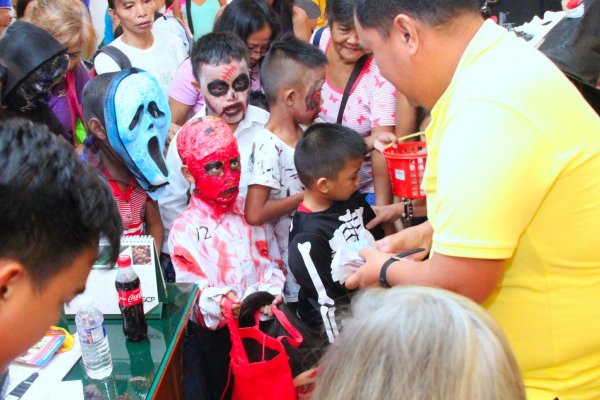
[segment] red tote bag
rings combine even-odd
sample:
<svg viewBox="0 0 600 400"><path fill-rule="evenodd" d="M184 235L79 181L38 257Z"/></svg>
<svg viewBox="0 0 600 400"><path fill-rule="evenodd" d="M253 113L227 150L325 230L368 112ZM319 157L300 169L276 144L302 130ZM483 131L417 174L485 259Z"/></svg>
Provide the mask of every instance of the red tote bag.
<svg viewBox="0 0 600 400"><path fill-rule="evenodd" d="M255 327L239 328L238 320L233 318L231 312L231 301L226 300L225 309L225 314L232 341L230 372L234 376L232 396L232 400L296 400L296 394L288 356L282 343L285 338L291 346L297 347L302 343L303 339L299 332L294 328L285 316L276 306L272 306L273 314L286 329L291 336L271 337L259 330L259 312L256 313L256 322ZM259 350L260 360L249 360L246 350L249 346Z"/></svg>

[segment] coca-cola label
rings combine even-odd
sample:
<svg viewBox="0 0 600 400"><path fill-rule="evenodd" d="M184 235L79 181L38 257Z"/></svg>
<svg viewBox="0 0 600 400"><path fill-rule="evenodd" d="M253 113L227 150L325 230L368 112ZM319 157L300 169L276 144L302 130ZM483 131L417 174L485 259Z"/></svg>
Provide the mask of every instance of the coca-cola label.
<svg viewBox="0 0 600 400"><path fill-rule="evenodd" d="M141 292L141 288L137 288L130 291L118 291L119 301L119 305L124 307L127 306L132 306L140 303L144 300Z"/></svg>

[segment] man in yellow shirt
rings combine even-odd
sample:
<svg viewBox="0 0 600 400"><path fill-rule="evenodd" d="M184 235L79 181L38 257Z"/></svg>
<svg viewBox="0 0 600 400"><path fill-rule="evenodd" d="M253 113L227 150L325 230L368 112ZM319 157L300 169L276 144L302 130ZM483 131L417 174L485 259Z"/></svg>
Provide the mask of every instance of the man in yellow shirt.
<svg viewBox="0 0 600 400"><path fill-rule="evenodd" d="M446 288L478 301L496 318L505 331L522 370L529 400L600 399L600 119L565 77L546 57L509 33L479 16L477 1L465 0L357 0L356 19L362 46L372 50L382 74L415 104L431 110L432 121L427 130L428 159L423 186L427 193L429 222L403 231L378 243L379 250L364 250L365 265L346 282L348 287L382 284L415 284ZM430 258L424 261L394 261L388 253L419 246L431 250Z"/></svg>

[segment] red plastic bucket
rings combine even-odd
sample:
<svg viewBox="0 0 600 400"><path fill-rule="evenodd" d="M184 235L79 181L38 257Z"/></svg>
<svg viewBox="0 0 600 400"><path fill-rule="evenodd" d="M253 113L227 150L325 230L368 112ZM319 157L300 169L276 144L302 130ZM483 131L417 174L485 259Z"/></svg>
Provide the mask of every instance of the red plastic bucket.
<svg viewBox="0 0 600 400"><path fill-rule="evenodd" d="M421 188L427 157L426 143L422 141L400 143L400 141L413 137L419 136L422 133L415 133L398 139L398 144L388 146L383 153L386 160L389 175L391 180L392 190L395 196L402 198L417 199L426 197L425 193Z"/></svg>

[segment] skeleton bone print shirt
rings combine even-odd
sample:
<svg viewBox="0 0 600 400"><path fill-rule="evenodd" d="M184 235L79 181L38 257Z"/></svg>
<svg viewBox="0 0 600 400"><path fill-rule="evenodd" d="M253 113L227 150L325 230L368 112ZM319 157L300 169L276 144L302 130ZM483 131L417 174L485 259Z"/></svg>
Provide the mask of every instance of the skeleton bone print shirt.
<svg viewBox="0 0 600 400"><path fill-rule="evenodd" d="M281 256L270 225L252 226L247 223L243 215L245 197L238 196L231 211L226 213L221 218L216 218L211 208L203 201L196 196L192 196L188 206L173 223L169 237L169 247L178 282L198 283L201 292L198 304L192 316L192 320L210 329L215 329L224 325L224 318L220 311L220 299L231 290L242 300L249 295L258 291L267 291L274 295L282 294L284 280Z"/></svg>
<svg viewBox="0 0 600 400"><path fill-rule="evenodd" d="M334 203L329 209L312 213L301 205L293 217L289 245L289 265L300 286L298 308L298 314L313 330L319 331L324 328L330 342L333 342L338 333L335 311L339 306L348 304L350 300L350 292L340 283L333 281L331 274L331 262L336 251L347 244L359 240L361 230L366 230L365 225L375 217L374 212L361 194L357 191L347 201ZM369 230L377 240L383 238L383 230L379 227Z"/></svg>

